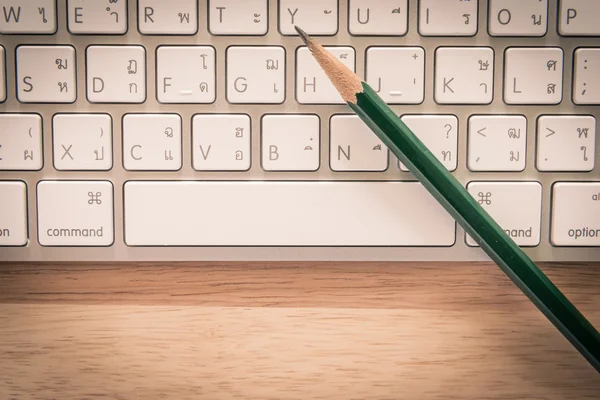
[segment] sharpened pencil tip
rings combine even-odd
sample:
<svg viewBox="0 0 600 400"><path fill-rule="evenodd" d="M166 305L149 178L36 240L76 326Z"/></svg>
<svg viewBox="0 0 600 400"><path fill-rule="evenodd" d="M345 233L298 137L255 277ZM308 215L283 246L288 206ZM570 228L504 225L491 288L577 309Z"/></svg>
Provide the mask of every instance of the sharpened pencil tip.
<svg viewBox="0 0 600 400"><path fill-rule="evenodd" d="M310 38L306 32L305 32L297 26L294 26L295 29L298 33L303 42L307 45L310 40Z"/></svg>

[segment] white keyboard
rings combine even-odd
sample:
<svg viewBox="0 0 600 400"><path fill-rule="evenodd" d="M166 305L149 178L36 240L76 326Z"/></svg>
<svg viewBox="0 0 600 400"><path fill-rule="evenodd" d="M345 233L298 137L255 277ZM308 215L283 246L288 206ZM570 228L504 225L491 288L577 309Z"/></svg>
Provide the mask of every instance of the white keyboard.
<svg viewBox="0 0 600 400"><path fill-rule="evenodd" d="M0 0L0 261L317 260L487 260L485 254L345 104L296 35L294 24L315 37L378 91L402 119L535 261L600 261L600 151L596 141L600 109L600 4L595 0L239 0Z"/></svg>

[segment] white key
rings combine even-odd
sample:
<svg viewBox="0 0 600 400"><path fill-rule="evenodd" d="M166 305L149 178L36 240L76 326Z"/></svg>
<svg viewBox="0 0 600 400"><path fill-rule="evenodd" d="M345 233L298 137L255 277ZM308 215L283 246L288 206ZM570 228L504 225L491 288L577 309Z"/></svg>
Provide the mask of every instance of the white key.
<svg viewBox="0 0 600 400"><path fill-rule="evenodd" d="M354 35L379 35L390 36L403 35L407 33L408 27L408 9L407 0L379 0L375 4L369 0L350 0L349 5L349 32Z"/></svg>
<svg viewBox="0 0 600 400"><path fill-rule="evenodd" d="M468 126L468 168L472 171L524 171L526 163L527 121L524 116L516 115L479 115L481 116L470 116Z"/></svg>
<svg viewBox="0 0 600 400"><path fill-rule="evenodd" d="M309 35L335 35L338 31L339 16L338 15L338 0L279 0L279 30L282 35L298 35L294 27L296 25L300 27Z"/></svg>
<svg viewBox="0 0 600 400"><path fill-rule="evenodd" d="M5 60L5 52L4 48L1 44L0 47L0 103L5 101L6 99L6 81Z"/></svg>
<svg viewBox="0 0 600 400"><path fill-rule="evenodd" d="M423 48L419 47L369 47L366 53L366 80L387 104L419 104L423 102L424 98L425 54ZM398 73L397 66L402 64L402 74Z"/></svg>
<svg viewBox="0 0 600 400"><path fill-rule="evenodd" d="M41 181L37 186L38 234L39 241L42 246L110 246L114 243L113 194L113 184L108 181Z"/></svg>
<svg viewBox="0 0 600 400"><path fill-rule="evenodd" d="M146 98L146 55L145 48L141 46L89 46L87 50L87 97L89 102L106 103L143 103Z"/></svg>
<svg viewBox="0 0 600 400"><path fill-rule="evenodd" d="M419 33L424 36L472 36L476 34L478 29L478 1L448 0L419 0Z"/></svg>
<svg viewBox="0 0 600 400"><path fill-rule="evenodd" d="M73 103L76 99L77 93L75 48L71 46L19 46L16 51L17 65L17 92L18 100L25 103L33 102L54 103Z"/></svg>
<svg viewBox="0 0 600 400"><path fill-rule="evenodd" d="M177 114L128 114L123 117L123 148L124 168L128 170L159 170L172 171L179 170L182 165L182 150L181 117Z"/></svg>
<svg viewBox="0 0 600 400"><path fill-rule="evenodd" d="M542 187L539 182L470 182L467 186L467 190L513 240L518 246L536 246L540 244L541 230L541 217ZM478 246L469 234L465 234L467 245L472 246Z"/></svg>
<svg viewBox="0 0 600 400"><path fill-rule="evenodd" d="M105 1L67 0L67 13L68 29L71 34L125 34L128 28L127 19L127 1L121 1L109 2Z"/></svg>
<svg viewBox="0 0 600 400"><path fill-rule="evenodd" d="M600 10L597 0L559 0L559 17L558 30L559 34L566 36L600 36L600 24L597 23L600 16Z"/></svg>
<svg viewBox="0 0 600 400"><path fill-rule="evenodd" d="M27 244L28 240L27 207L27 191L26 184L21 181L0 181L0 246L23 246Z"/></svg>
<svg viewBox="0 0 600 400"><path fill-rule="evenodd" d="M552 205L550 241L555 246L600 246L600 182L557 182L552 187Z"/></svg>
<svg viewBox="0 0 600 400"><path fill-rule="evenodd" d="M435 80L435 101L444 104L490 104L493 98L494 70L494 51L488 47L464 47L460 48L444 47L436 49Z"/></svg>
<svg viewBox="0 0 600 400"><path fill-rule="evenodd" d="M600 48L580 48L575 51L574 81L573 86L573 101L577 104L600 104Z"/></svg>
<svg viewBox="0 0 600 400"><path fill-rule="evenodd" d="M263 35L267 33L268 29L268 19L267 0L245 0L241 2L238 0L208 0L209 26L209 31L215 35Z"/></svg>
<svg viewBox="0 0 600 400"><path fill-rule="evenodd" d="M53 149L54 167L58 170L110 170L113 164L112 147L112 120L110 114L55 114L53 118Z"/></svg>
<svg viewBox="0 0 600 400"><path fill-rule="evenodd" d="M5 34L54 34L57 30L56 7L56 0L6 0L0 3L0 33Z"/></svg>
<svg viewBox="0 0 600 400"><path fill-rule="evenodd" d="M557 47L549 48L508 48L505 53L504 101L509 104L557 104L561 102L562 96L563 64L563 50Z"/></svg>
<svg viewBox="0 0 600 400"><path fill-rule="evenodd" d="M320 159L320 121L318 115L266 115L262 116L261 131L262 167L265 171L315 171L319 169Z"/></svg>
<svg viewBox="0 0 600 400"><path fill-rule="evenodd" d="M42 120L39 114L0 114L0 170L40 170L43 166L42 135Z"/></svg>
<svg viewBox="0 0 600 400"><path fill-rule="evenodd" d="M286 65L284 48L279 46L234 46L227 49L227 100L232 103L282 103L285 99L285 77Z"/></svg>
<svg viewBox="0 0 600 400"><path fill-rule="evenodd" d="M245 171L249 169L251 164L251 121L249 116L245 114L197 114L192 119L192 155L193 169L198 170L229 171Z"/></svg>
<svg viewBox="0 0 600 400"><path fill-rule="evenodd" d="M330 120L330 168L334 171L385 171L388 167L388 149L374 133L355 115L333 115Z"/></svg>
<svg viewBox="0 0 600 400"><path fill-rule="evenodd" d="M547 30L548 8L548 0L490 0L489 9L489 33L493 36L532 36L537 37L546 35Z"/></svg>
<svg viewBox="0 0 600 400"><path fill-rule="evenodd" d="M156 182L130 181L124 184L124 209L125 243L130 246L170 246L181 245L212 246L383 246L452 246L455 241L455 222L419 182L274 182L265 181L227 182Z"/></svg>
<svg viewBox="0 0 600 400"><path fill-rule="evenodd" d="M340 95L307 48L304 46L297 49L296 58L296 98L299 103L306 104L347 104ZM355 50L351 47L333 46L335 47L324 46L324 48L340 59L341 62L355 72Z"/></svg>
<svg viewBox="0 0 600 400"><path fill-rule="evenodd" d="M428 148L448 170L453 171L457 168L458 130L458 120L456 116L450 115L405 115L400 118ZM409 172L408 168L398 160L399 167L402 171Z"/></svg>
<svg viewBox="0 0 600 400"><path fill-rule="evenodd" d="M215 50L212 46L160 46L157 50L157 97L159 102L164 103L213 103L216 99Z"/></svg>
<svg viewBox="0 0 600 400"><path fill-rule="evenodd" d="M559 116L542 116L538 118L537 147L537 168L541 171L590 171L594 168L595 160L595 152L596 121L593 116L575 116L561 115Z"/></svg>
<svg viewBox="0 0 600 400"><path fill-rule="evenodd" d="M192 35L198 32L198 0L179 0L175 3L162 0L139 0L138 5L138 20L139 31L143 34L157 35L161 34L176 35Z"/></svg>

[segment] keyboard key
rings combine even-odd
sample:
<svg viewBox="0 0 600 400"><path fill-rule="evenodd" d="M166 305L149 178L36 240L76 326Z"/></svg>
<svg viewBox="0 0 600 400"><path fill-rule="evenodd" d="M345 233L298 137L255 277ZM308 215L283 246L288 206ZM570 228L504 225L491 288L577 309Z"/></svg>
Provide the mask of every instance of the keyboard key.
<svg viewBox="0 0 600 400"><path fill-rule="evenodd" d="M541 171L590 171L594 168L595 160L595 152L596 120L593 116L575 115L558 115L556 116L542 116L538 118L537 135L537 168Z"/></svg>
<svg viewBox="0 0 600 400"><path fill-rule="evenodd" d="M17 90L18 100L25 103L73 103L77 97L76 64L75 49L71 46L30 46L26 45L18 47L16 51L17 65Z"/></svg>
<svg viewBox="0 0 600 400"><path fill-rule="evenodd" d="M436 50L435 79L435 101L442 104L490 104L493 98L494 68L494 53L492 49L487 47L441 47Z"/></svg>
<svg viewBox="0 0 600 400"><path fill-rule="evenodd" d="M580 48L575 51L574 56L575 60L574 71L573 94L573 102L577 104L600 104L600 71L600 48Z"/></svg>
<svg viewBox="0 0 600 400"><path fill-rule="evenodd" d="M453 171L457 168L458 130L458 118L453 115L405 115L400 118L428 148L448 170ZM406 172L410 170L402 163L398 161L399 168Z"/></svg>
<svg viewBox="0 0 600 400"><path fill-rule="evenodd" d="M542 185L537 182L470 182L467 186L467 190L514 241L518 246L536 246L540 244L541 230L541 219ZM466 243L471 246L478 246L471 236L466 234Z"/></svg>
<svg viewBox="0 0 600 400"><path fill-rule="evenodd" d="M419 33L424 36L472 36L476 34L478 29L478 1L448 0L419 0Z"/></svg>
<svg viewBox="0 0 600 400"><path fill-rule="evenodd" d="M554 246L600 246L600 182L557 182L552 187L551 235L550 240Z"/></svg>
<svg viewBox="0 0 600 400"><path fill-rule="evenodd" d="M265 35L268 31L268 0L244 0L242 3L237 0L208 0L209 26L209 31L214 35Z"/></svg>
<svg viewBox="0 0 600 400"><path fill-rule="evenodd" d="M374 5L372 1L366 0L349 0L349 32L354 35L372 35L395 36L407 34L408 29L408 9L407 0L380 0Z"/></svg>
<svg viewBox="0 0 600 400"><path fill-rule="evenodd" d="M251 165L251 121L249 116L245 114L197 114L192 119L192 156L193 168L200 171L204 170L221 171L247 171Z"/></svg>
<svg viewBox="0 0 600 400"><path fill-rule="evenodd" d="M528 36L537 37L544 36L547 31L548 5L548 0L490 0L489 9L489 33L493 36Z"/></svg>
<svg viewBox="0 0 600 400"><path fill-rule="evenodd" d="M40 170L43 165L42 136L42 120L40 115L36 114L0 114L0 170Z"/></svg>
<svg viewBox="0 0 600 400"><path fill-rule="evenodd" d="M7 0L0 3L0 8L2 12L0 16L0 33L5 34L55 34L57 29L56 4L56 0Z"/></svg>
<svg viewBox="0 0 600 400"><path fill-rule="evenodd" d="M157 182L129 181L124 184L124 209L125 243L130 246L385 246L449 246L455 243L455 222L419 182L292 182L261 181L197 182Z"/></svg>
<svg viewBox="0 0 600 400"><path fill-rule="evenodd" d="M40 181L37 186L38 234L39 243L43 246L111 246L114 240L113 197L113 184L108 181Z"/></svg>
<svg viewBox="0 0 600 400"><path fill-rule="evenodd" d="M282 103L286 98L285 83L285 77L286 65L284 48L279 46L232 46L227 49L227 98L230 103Z"/></svg>
<svg viewBox="0 0 600 400"><path fill-rule="evenodd" d="M87 50L87 93L88 101L95 103L143 103L146 98L146 58L145 48L141 46L89 46Z"/></svg>
<svg viewBox="0 0 600 400"><path fill-rule="evenodd" d="M162 103L213 103L216 99L216 68L215 49L210 46L160 46L157 50L157 100Z"/></svg>
<svg viewBox="0 0 600 400"><path fill-rule="evenodd" d="M279 0L279 30L282 35L297 35L294 25L301 27L308 35L337 35L339 19L338 0Z"/></svg>
<svg viewBox="0 0 600 400"><path fill-rule="evenodd" d="M387 104L419 104L423 102L424 98L425 72L425 53L422 47L369 47L366 52L366 80ZM402 65L402 74L398 74L397 65Z"/></svg>
<svg viewBox="0 0 600 400"><path fill-rule="evenodd" d="M563 65L563 49L556 47L547 47L545 48L508 48L505 52L505 62L504 101L508 104L560 104L562 97Z"/></svg>
<svg viewBox="0 0 600 400"><path fill-rule="evenodd" d="M182 150L181 117L177 114L128 114L123 117L123 161L125 170L157 170L172 171L179 170L182 165Z"/></svg>
<svg viewBox="0 0 600 400"><path fill-rule="evenodd" d="M114 1L110 2L102 1L67 0L67 13L68 29L71 34L125 34L128 28L127 19L128 15L127 6L127 1Z"/></svg>
<svg viewBox="0 0 600 400"><path fill-rule="evenodd" d="M600 26L597 19L600 17L600 11L597 0L559 0L559 14L558 33L564 36L600 36Z"/></svg>
<svg viewBox="0 0 600 400"><path fill-rule="evenodd" d="M333 115L330 120L330 168L334 171L385 171L388 167L388 149L374 133L355 115Z"/></svg>
<svg viewBox="0 0 600 400"><path fill-rule="evenodd" d="M58 170L110 170L113 164L112 153L112 120L110 114L56 114L53 118L53 147L54 167Z"/></svg>
<svg viewBox="0 0 600 400"><path fill-rule="evenodd" d="M21 181L0 181L0 246L22 246L26 245L28 241L27 206L27 191L26 184Z"/></svg>
<svg viewBox="0 0 600 400"><path fill-rule="evenodd" d="M315 171L319 169L320 159L320 121L318 115L299 115L288 114L284 115L264 115L262 119L261 130L262 168L267 171Z"/></svg>
<svg viewBox="0 0 600 400"><path fill-rule="evenodd" d="M472 171L524 171L526 164L527 121L524 116L516 115L478 115L469 117L468 134L468 168Z"/></svg>
<svg viewBox="0 0 600 400"><path fill-rule="evenodd" d="M297 49L296 56L296 101L303 104L347 104L342 98L314 58L307 47L303 46ZM345 65L355 72L355 51L353 47L333 46L323 46L341 61Z"/></svg>
<svg viewBox="0 0 600 400"><path fill-rule="evenodd" d="M0 47L0 103L5 101L6 99L6 78L5 57L5 52L4 48L1 44Z"/></svg>
<svg viewBox="0 0 600 400"><path fill-rule="evenodd" d="M141 34L158 35L162 34L169 35L194 35L198 30L198 0L179 0L175 3L162 0L138 0L138 28Z"/></svg>

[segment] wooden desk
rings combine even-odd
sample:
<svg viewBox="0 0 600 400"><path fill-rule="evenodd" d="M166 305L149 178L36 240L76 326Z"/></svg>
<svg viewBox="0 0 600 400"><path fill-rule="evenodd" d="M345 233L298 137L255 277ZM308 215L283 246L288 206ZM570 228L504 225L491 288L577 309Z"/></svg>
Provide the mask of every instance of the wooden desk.
<svg viewBox="0 0 600 400"><path fill-rule="evenodd" d="M600 377L495 265L469 264L332 264L279 264L55 265L0 264L0 399L175 399L492 399L599 399ZM600 264L540 266L596 327L600 327Z"/></svg>

